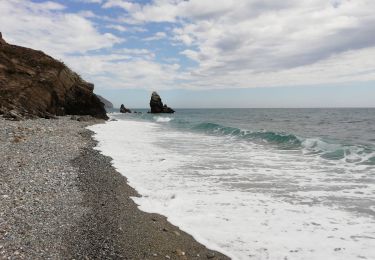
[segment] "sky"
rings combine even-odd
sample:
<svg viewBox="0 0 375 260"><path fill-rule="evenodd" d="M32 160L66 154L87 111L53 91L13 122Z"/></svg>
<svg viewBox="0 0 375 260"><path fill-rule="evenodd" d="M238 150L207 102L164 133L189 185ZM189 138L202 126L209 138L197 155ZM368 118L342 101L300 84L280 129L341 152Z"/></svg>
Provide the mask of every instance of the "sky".
<svg viewBox="0 0 375 260"><path fill-rule="evenodd" d="M122 103L131 108L147 107L151 91L157 91L168 105L177 108L232 107L375 107L375 0L167 0L0 0L0 30L7 42L40 50L64 62L86 80L94 83L96 92L113 102L116 107Z"/></svg>

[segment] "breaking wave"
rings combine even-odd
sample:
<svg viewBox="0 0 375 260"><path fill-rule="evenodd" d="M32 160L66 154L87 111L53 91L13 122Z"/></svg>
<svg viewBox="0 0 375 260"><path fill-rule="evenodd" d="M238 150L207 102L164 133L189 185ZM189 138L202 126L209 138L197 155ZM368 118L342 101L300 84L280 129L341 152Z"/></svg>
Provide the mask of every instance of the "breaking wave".
<svg viewBox="0 0 375 260"><path fill-rule="evenodd" d="M370 165L375 165L375 151L368 147L330 143L319 138L304 138L288 133L268 131L253 131L245 130L233 127L229 127L218 124L206 122L207 123L200 123L192 127L192 130L198 131L202 131L209 134L228 136L234 137L259 143L275 145L277 148L287 150L302 150L303 153L308 155L313 154L318 154L321 158L329 160L342 160L348 163L352 163Z"/></svg>

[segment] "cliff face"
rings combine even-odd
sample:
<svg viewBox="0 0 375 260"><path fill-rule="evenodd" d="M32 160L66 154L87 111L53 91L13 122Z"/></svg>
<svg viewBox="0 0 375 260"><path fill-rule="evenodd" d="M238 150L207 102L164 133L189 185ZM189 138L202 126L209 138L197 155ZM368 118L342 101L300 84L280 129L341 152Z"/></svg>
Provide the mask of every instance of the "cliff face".
<svg viewBox="0 0 375 260"><path fill-rule="evenodd" d="M97 95L101 102L103 103L106 110L111 109L113 109L113 105L110 101L99 95Z"/></svg>
<svg viewBox="0 0 375 260"><path fill-rule="evenodd" d="M107 117L104 105L93 92L94 87L93 84L86 82L77 74L72 71L65 65L40 51L8 44L3 39L0 32L0 114L16 114L27 118L40 117L44 117L48 118L55 115L90 115L97 118L107 119Z"/></svg>

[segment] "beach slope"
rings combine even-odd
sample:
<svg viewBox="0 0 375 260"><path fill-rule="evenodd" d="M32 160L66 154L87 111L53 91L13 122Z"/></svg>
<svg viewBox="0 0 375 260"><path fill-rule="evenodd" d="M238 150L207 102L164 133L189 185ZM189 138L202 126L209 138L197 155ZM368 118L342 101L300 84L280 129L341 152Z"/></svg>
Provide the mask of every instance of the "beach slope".
<svg viewBox="0 0 375 260"><path fill-rule="evenodd" d="M214 259L229 259L223 255L210 250L197 242L189 235L169 223L164 216L141 212L130 197L139 195L127 183L126 178L119 174L111 165L111 159L102 155L92 148L97 144L91 137L91 132L84 128L91 124L104 122L99 120L87 122L79 122L68 117L60 117L56 120L38 119L15 122L1 119L0 144L0 176L1 180L0 187L0 258L39 259L45 258L60 259L74 258L79 259Z"/></svg>

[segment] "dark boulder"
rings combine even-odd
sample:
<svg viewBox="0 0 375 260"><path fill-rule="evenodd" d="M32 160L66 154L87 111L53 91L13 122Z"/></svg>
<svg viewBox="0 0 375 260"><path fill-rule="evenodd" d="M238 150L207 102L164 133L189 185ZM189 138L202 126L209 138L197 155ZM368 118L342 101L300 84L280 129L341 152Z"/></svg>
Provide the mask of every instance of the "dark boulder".
<svg viewBox="0 0 375 260"><path fill-rule="evenodd" d="M151 96L150 103L151 113L173 113L175 112L173 109L169 107L165 104L163 106L163 103L160 97L157 93L158 92L153 92Z"/></svg>
<svg viewBox="0 0 375 260"><path fill-rule="evenodd" d="M97 96L93 92L94 87L93 84L86 82L76 73L71 70L63 63L54 59L40 51L13 45L6 43L0 35L0 114L9 115L14 118L17 112L17 118L33 118L38 117L51 118L62 115L90 115L97 118L108 119L104 106Z"/></svg>
<svg viewBox="0 0 375 260"><path fill-rule="evenodd" d="M127 108L122 104L121 103L120 112L123 113L131 113L131 110Z"/></svg>

